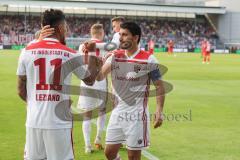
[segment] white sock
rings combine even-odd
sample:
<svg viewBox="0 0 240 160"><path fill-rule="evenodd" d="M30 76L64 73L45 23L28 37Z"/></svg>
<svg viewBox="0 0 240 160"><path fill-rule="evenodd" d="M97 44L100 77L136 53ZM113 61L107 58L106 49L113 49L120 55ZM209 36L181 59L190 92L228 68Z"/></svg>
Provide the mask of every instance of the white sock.
<svg viewBox="0 0 240 160"><path fill-rule="evenodd" d="M82 128L85 144L85 146L91 146L90 138L91 136L91 120L84 120L82 124Z"/></svg>
<svg viewBox="0 0 240 160"><path fill-rule="evenodd" d="M102 133L104 129L105 125L106 118L106 114L104 114L100 116L97 118L97 133L96 138L100 138L101 140Z"/></svg>

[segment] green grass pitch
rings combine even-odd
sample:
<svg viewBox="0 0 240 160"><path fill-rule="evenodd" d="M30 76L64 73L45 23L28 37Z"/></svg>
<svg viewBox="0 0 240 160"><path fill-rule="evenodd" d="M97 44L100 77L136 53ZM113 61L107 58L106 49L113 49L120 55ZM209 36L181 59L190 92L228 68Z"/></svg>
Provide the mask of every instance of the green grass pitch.
<svg viewBox="0 0 240 160"><path fill-rule="evenodd" d="M176 57L161 53L155 55L161 64L165 65L169 69L163 78L174 86L174 90L166 95L165 112L168 118L160 129L153 129L151 125L151 146L147 151L156 156L161 160L240 160L240 61L240 55L212 55L212 59L211 64L201 64L200 54L184 53L178 54ZM19 51L7 50L0 50L0 145L0 160L18 160L23 159L23 152L25 140L25 121L26 111L25 104L18 98L16 90L16 70ZM84 145L80 122L74 123L74 143L76 159L87 160L101 160L105 159L102 151L97 151L90 155L84 155ZM155 108L155 99L151 98L149 104L151 113L153 113ZM121 149L120 153L123 159L127 160L126 149ZM96 128L93 124L93 129L92 142L93 140ZM188 118L175 118L182 115L189 116ZM74 80L74 83L78 84L79 80ZM175 120L172 119L174 114Z"/></svg>

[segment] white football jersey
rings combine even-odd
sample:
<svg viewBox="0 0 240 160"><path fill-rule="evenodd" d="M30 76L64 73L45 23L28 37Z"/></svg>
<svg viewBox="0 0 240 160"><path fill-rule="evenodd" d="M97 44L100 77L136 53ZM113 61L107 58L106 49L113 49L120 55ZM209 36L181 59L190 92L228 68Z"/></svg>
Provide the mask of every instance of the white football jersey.
<svg viewBox="0 0 240 160"><path fill-rule="evenodd" d="M85 83L81 82L81 86L94 89L99 89L105 91L107 90L107 81L108 80L104 79L101 81L95 81L95 83L91 86L86 85ZM97 47L96 52L88 53L91 55L98 56L96 57L104 58L107 54L107 52L103 49L98 49ZM101 41L96 39L91 39L91 40L96 42L96 44L105 43ZM80 45L79 48L79 53L82 53L82 45ZM87 65L84 65L85 68L87 68Z"/></svg>
<svg viewBox="0 0 240 160"><path fill-rule="evenodd" d="M22 51L21 55L20 55L18 64L17 75L25 75L27 78L27 115L26 126L32 128L51 129L72 128L72 121L65 121L58 117L55 113L55 109L58 103L64 100L69 100L70 98L69 88L64 84L70 85L71 79L71 71L74 70L73 72L78 78L82 79L86 77L88 73L81 67L82 61L79 61L79 64L74 64L78 66L77 67L71 64L69 65L63 65L66 64L78 56L77 52L61 44L58 40L51 38L45 38L44 40L31 44L24 49Z"/></svg>
<svg viewBox="0 0 240 160"><path fill-rule="evenodd" d="M38 40L36 39L34 39L28 43L27 46L28 46L34 43L38 42Z"/></svg>
<svg viewBox="0 0 240 160"><path fill-rule="evenodd" d="M152 55L145 51L138 49L132 56L128 57L125 52L125 50L116 50L112 56L108 58L106 62L111 64L111 68L112 86L114 95L116 96L115 99L117 105L114 110L113 113L122 113L143 111L143 110L147 109L147 103L149 95L150 81L161 79L161 74L154 75L152 71L156 71L160 73L158 66L157 67L158 62L156 58Z"/></svg>
<svg viewBox="0 0 240 160"><path fill-rule="evenodd" d="M119 38L120 40L120 36L119 32L116 32L113 36L112 41L110 41L116 44L117 44L118 47L120 45L120 41Z"/></svg>

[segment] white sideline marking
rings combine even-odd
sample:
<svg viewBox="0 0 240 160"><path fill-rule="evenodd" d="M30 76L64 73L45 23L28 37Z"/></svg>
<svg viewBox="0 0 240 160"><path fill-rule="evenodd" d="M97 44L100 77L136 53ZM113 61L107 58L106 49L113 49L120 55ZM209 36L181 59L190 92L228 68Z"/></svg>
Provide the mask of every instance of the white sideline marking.
<svg viewBox="0 0 240 160"><path fill-rule="evenodd" d="M149 160L160 160L160 159L149 152L145 149L143 149L141 153L143 156ZM91 122L96 125L97 125L97 121L94 119L92 119ZM106 125L104 128L104 131L106 131Z"/></svg>
<svg viewBox="0 0 240 160"><path fill-rule="evenodd" d="M160 160L160 159L149 152L145 149L143 149L142 152L141 152L143 156L150 160Z"/></svg>

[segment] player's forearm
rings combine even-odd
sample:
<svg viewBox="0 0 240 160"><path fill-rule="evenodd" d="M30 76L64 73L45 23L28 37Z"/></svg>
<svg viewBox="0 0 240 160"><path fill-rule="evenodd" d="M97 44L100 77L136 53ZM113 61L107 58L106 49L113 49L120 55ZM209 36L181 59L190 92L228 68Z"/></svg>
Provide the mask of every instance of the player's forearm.
<svg viewBox="0 0 240 160"><path fill-rule="evenodd" d="M156 99L157 103L156 110L158 113L163 113L164 104L165 98L165 96L163 95L159 95L161 96L157 96Z"/></svg>
<svg viewBox="0 0 240 160"><path fill-rule="evenodd" d="M26 102L27 102L27 96L26 92L19 92L18 94L21 99Z"/></svg>
<svg viewBox="0 0 240 160"><path fill-rule="evenodd" d="M162 113L163 111L164 104L165 100L165 92L164 87L162 82L158 82L156 86L155 84L156 88L156 104L157 102L156 110L157 112Z"/></svg>
<svg viewBox="0 0 240 160"><path fill-rule="evenodd" d="M99 73L102 66L102 64L101 60L94 56L90 56L89 59L88 70L90 73L91 78L90 78L92 81L94 83Z"/></svg>
<svg viewBox="0 0 240 160"><path fill-rule="evenodd" d="M96 78L97 81L101 81L106 78L106 75L103 74L102 71L100 71Z"/></svg>
<svg viewBox="0 0 240 160"><path fill-rule="evenodd" d="M27 100L27 95L26 82L21 80L18 80L22 82L19 82L18 89L18 94L21 99L26 102Z"/></svg>
<svg viewBox="0 0 240 160"><path fill-rule="evenodd" d="M27 100L27 90L26 86L27 82L27 77L25 76L18 76L18 94L20 98L26 102Z"/></svg>
<svg viewBox="0 0 240 160"><path fill-rule="evenodd" d="M102 67L98 75L97 76L96 80L99 81L100 81L106 78L107 76L111 71L111 64L106 62Z"/></svg>

